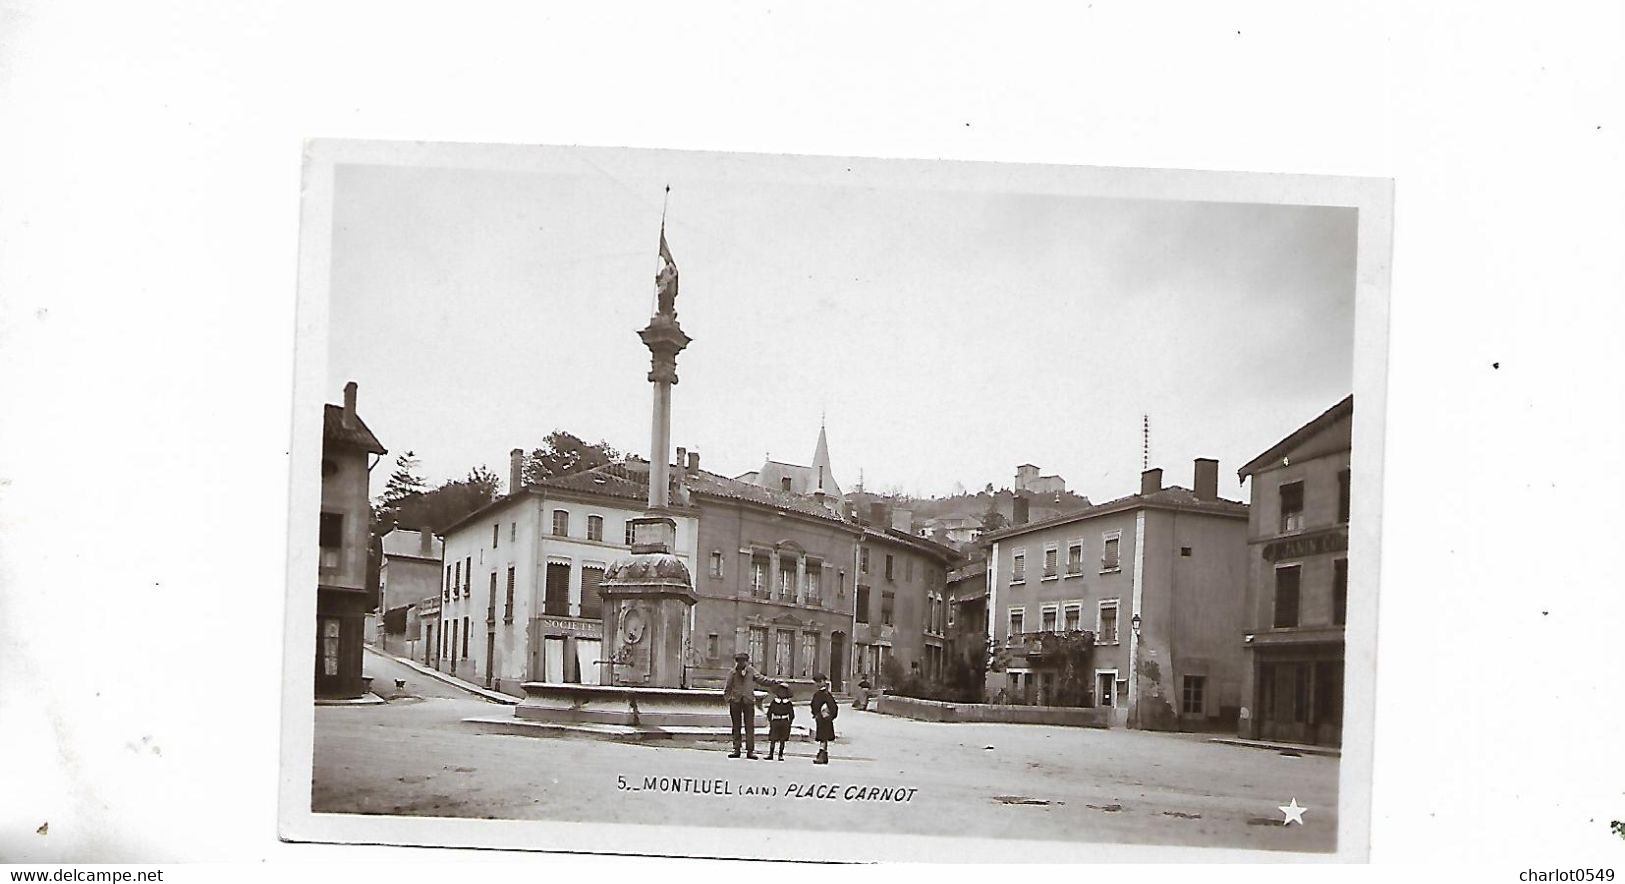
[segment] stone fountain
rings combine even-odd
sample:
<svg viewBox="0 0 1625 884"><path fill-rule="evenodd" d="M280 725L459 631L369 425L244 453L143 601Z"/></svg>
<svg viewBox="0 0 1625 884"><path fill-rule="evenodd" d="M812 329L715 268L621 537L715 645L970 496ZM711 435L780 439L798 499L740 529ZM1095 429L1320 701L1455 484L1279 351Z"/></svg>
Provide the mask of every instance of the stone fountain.
<svg viewBox="0 0 1625 884"><path fill-rule="evenodd" d="M468 719L487 730L542 735L569 732L615 739L671 737L726 739L732 737L727 706L721 691L689 689L684 682L690 647L690 613L697 600L688 568L676 554L676 522L669 514L671 388L677 383L676 357L691 341L678 324L675 307L678 279L662 228L660 250L663 266L656 279L658 309L639 336L651 352L652 364L648 379L654 386L649 487L645 516L632 520L632 553L608 566L601 584L606 658L601 662L603 685L528 682L522 685L526 695L510 719ZM765 729L765 717L758 717L759 729Z"/></svg>

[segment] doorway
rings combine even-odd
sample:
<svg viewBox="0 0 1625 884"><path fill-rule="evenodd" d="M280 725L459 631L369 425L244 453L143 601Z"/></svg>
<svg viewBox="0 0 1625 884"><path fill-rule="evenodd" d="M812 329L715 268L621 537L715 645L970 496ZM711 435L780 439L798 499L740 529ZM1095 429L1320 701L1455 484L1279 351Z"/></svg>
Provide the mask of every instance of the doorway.
<svg viewBox="0 0 1625 884"><path fill-rule="evenodd" d="M831 681L831 693L841 693L844 686L844 665L846 661L846 635L841 632L834 632L831 636L830 645L829 666L830 670L828 674Z"/></svg>
<svg viewBox="0 0 1625 884"><path fill-rule="evenodd" d="M495 686L494 665L495 631L488 631L487 636L485 670L485 687L492 690Z"/></svg>

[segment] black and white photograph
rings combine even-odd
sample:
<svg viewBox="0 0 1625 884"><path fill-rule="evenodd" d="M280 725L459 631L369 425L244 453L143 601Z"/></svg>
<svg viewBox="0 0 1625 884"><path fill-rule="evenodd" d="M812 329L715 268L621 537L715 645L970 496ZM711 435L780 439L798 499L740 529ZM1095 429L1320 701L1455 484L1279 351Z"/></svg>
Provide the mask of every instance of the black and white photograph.
<svg viewBox="0 0 1625 884"><path fill-rule="evenodd" d="M322 819L512 820L982 839L1357 856L1364 845L1380 453L1359 450L1381 428L1389 182L581 148L314 142L307 151L300 369L321 386L296 421L311 470L293 474L290 571L290 667L310 696L288 692L287 727L310 727L308 817L293 824L299 837L323 838ZM418 824L410 841L445 842Z"/></svg>
<svg viewBox="0 0 1625 884"><path fill-rule="evenodd" d="M1615 556L1623 529L1618 337L1625 324L1623 6L1608 3L1168 2L619 3L0 0L0 746L0 873L15 882L580 881L961 881L1013 874L1247 881L1411 878L1609 884L1625 873L1625 772Z"/></svg>

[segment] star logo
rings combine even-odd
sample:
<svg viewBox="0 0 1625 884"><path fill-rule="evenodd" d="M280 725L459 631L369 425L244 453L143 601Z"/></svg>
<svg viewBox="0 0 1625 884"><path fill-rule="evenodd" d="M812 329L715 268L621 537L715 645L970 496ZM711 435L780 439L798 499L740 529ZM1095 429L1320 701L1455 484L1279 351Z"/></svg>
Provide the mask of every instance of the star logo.
<svg viewBox="0 0 1625 884"><path fill-rule="evenodd" d="M1296 821L1299 825L1304 825L1303 814L1309 808L1298 806L1295 796L1287 806L1278 806L1278 808L1286 816L1282 825L1288 825Z"/></svg>

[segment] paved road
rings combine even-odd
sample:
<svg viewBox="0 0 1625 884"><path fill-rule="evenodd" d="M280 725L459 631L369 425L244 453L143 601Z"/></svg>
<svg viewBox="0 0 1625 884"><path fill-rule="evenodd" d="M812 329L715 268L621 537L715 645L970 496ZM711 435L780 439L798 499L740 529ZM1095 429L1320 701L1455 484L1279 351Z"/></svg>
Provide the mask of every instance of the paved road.
<svg viewBox="0 0 1625 884"><path fill-rule="evenodd" d="M423 686L424 699L367 707L323 707L316 709L314 811L463 817L729 826L1001 837L1318 851L1335 850L1338 760L1214 744L1199 736L1019 725L927 723L843 709L831 766L812 766L813 743L795 743L785 763L728 759L726 745L682 746L478 733L461 722L464 717L507 713L505 707ZM683 779L726 782L729 794L684 794ZM1308 809L1304 825L1283 826L1279 806L1294 798ZM841 798L791 797L795 787L834 783ZM773 797L742 795L749 786L769 787ZM915 790L880 801L878 789Z"/></svg>
<svg viewBox="0 0 1625 884"><path fill-rule="evenodd" d="M425 674L394 659L368 649L364 654L363 673L373 678L372 684L375 693L387 698L395 693L395 683L397 679L405 681L404 693L418 698L451 699L460 700L474 698L475 695ZM489 704L495 707L499 704Z"/></svg>

